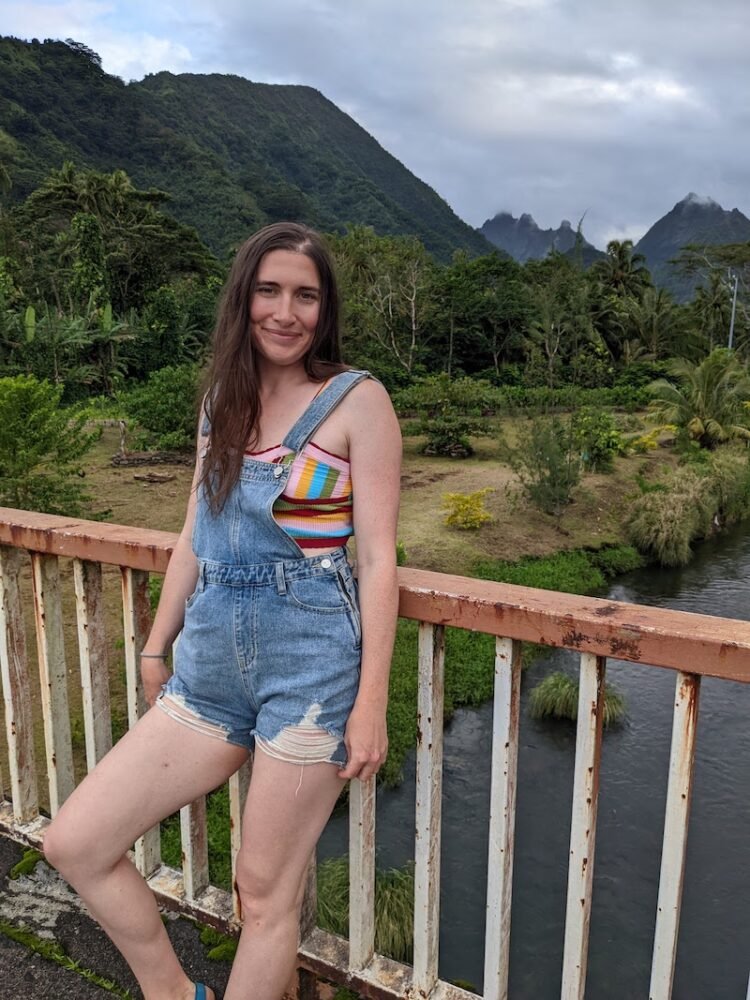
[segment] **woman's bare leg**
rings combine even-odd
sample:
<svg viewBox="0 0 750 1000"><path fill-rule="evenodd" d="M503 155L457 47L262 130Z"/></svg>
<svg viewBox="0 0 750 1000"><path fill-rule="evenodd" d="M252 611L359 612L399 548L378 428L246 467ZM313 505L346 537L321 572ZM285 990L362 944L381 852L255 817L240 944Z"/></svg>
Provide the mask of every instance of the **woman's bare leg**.
<svg viewBox="0 0 750 1000"><path fill-rule="evenodd" d="M294 969L298 943L299 902L307 865L344 783L337 775L338 767L326 762L302 766L272 758L259 748L256 753L243 821L242 846L238 860L237 881L243 908L243 929L224 1000L280 1000Z"/></svg>
<svg viewBox="0 0 750 1000"><path fill-rule="evenodd" d="M73 886L126 959L141 986L145 1000L193 1000L193 987L179 964L160 917L153 893L125 855L136 839L163 818L224 782L247 758L246 750L190 729L154 707L115 746L67 800L46 832L44 850L47 858Z"/></svg>

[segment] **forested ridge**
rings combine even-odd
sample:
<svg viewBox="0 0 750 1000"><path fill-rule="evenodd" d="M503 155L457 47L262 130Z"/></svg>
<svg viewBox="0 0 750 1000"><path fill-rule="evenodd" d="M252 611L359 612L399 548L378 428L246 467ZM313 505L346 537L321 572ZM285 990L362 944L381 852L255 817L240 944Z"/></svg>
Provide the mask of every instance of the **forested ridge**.
<svg viewBox="0 0 750 1000"><path fill-rule="evenodd" d="M180 221L194 227L213 252L222 256L260 225L289 217L328 231L341 231L348 222L371 225L381 234L417 235L431 252L446 261L456 249L485 254L490 244L455 215L443 199L406 169L351 118L311 87L257 84L238 76L158 73L128 84L102 70L98 56L79 43L1 38L0 43L0 158L12 180L11 199L17 202L28 196L49 172L69 160L78 167L103 171L124 170L139 188L154 187L170 195L166 211Z"/></svg>

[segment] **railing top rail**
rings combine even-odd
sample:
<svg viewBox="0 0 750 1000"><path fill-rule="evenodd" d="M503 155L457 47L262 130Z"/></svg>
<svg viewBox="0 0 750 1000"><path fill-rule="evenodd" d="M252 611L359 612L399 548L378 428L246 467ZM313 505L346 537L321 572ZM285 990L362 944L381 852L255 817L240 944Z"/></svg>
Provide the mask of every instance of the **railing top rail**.
<svg viewBox="0 0 750 1000"><path fill-rule="evenodd" d="M750 683L750 622L546 591L409 568L399 568L401 616L436 624L448 625L610 657ZM177 537L173 533L0 508L0 544L41 552L164 573Z"/></svg>
<svg viewBox="0 0 750 1000"><path fill-rule="evenodd" d="M165 573L177 537L174 533L0 507L0 543L33 551L156 572Z"/></svg>

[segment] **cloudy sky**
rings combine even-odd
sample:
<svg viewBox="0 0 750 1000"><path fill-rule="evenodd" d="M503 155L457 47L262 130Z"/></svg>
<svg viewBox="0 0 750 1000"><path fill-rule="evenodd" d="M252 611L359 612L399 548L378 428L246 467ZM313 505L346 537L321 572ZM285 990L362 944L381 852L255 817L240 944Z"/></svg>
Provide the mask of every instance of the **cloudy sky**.
<svg viewBox="0 0 750 1000"><path fill-rule="evenodd" d="M236 73L257 82L310 84L350 114L413 172L436 189L465 221L477 226L497 211L528 212L545 228L585 216L584 233L600 247L610 238L636 238L691 190L750 215L750 2L739 0L493 0L227 0L154 3L137 0L0 0L0 32L26 38L75 38L99 52L106 70L130 81L152 71Z"/></svg>

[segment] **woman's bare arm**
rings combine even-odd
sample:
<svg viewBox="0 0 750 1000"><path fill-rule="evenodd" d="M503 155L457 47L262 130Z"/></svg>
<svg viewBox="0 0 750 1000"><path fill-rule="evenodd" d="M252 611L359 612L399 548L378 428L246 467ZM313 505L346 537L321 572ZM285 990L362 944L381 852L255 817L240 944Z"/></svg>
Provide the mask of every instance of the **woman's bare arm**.
<svg viewBox="0 0 750 1000"><path fill-rule="evenodd" d="M142 652L141 674L146 700L152 706L169 675L164 659L155 658L152 654L166 654L183 626L185 602L196 586L198 573L198 564L192 549L191 539L196 509L197 487L201 472L201 457L208 439L201 436L199 430L196 464L188 504L185 521L169 561L158 606L151 630Z"/></svg>
<svg viewBox="0 0 750 1000"><path fill-rule="evenodd" d="M352 474L358 582L362 623L362 659L359 691L347 728L348 765L340 773L342 777L366 779L376 772L387 754L387 738L385 718L388 695L388 682L397 619L398 589L396 566L396 535L400 489L401 439L399 425L387 392L376 381L367 381L356 387L348 400L349 454Z"/></svg>

